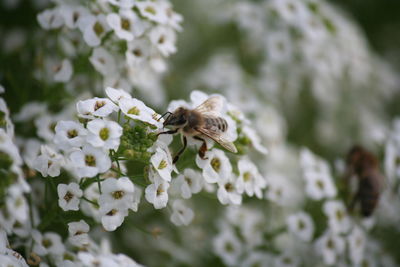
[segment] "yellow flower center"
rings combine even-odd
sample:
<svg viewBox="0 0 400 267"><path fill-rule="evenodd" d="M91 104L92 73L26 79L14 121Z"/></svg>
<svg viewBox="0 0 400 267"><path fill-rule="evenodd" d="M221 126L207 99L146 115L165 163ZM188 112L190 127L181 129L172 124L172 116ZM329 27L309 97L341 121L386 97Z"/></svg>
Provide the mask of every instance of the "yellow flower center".
<svg viewBox="0 0 400 267"><path fill-rule="evenodd" d="M162 160L159 165L158 168L159 169L161 170L167 167L168 164L167 163L165 160Z"/></svg>
<svg viewBox="0 0 400 267"><path fill-rule="evenodd" d="M112 197L115 199L120 199L124 196L125 192L121 190L117 191L112 192Z"/></svg>
<svg viewBox="0 0 400 267"><path fill-rule="evenodd" d="M96 166L96 160L94 156L92 155L86 155L85 158L85 163L87 166L91 166L92 167Z"/></svg>
<svg viewBox="0 0 400 267"><path fill-rule="evenodd" d="M136 107L131 107L133 108L129 109L127 113L129 114L136 115L136 116L140 114L140 110Z"/></svg>
<svg viewBox="0 0 400 267"><path fill-rule="evenodd" d="M107 128L102 128L99 133L100 138L104 141L108 139L109 137L109 129Z"/></svg>
<svg viewBox="0 0 400 267"><path fill-rule="evenodd" d="M221 166L221 162L219 158L213 158L211 161L211 165L214 170L218 173L220 170Z"/></svg>
<svg viewBox="0 0 400 267"><path fill-rule="evenodd" d="M105 31L103 26L102 26L100 22L96 22L93 27L93 29L97 36L100 36Z"/></svg>
<svg viewBox="0 0 400 267"><path fill-rule="evenodd" d="M67 134L68 138L72 139L73 138L77 136L78 136L78 131L76 129L72 129L68 131Z"/></svg>

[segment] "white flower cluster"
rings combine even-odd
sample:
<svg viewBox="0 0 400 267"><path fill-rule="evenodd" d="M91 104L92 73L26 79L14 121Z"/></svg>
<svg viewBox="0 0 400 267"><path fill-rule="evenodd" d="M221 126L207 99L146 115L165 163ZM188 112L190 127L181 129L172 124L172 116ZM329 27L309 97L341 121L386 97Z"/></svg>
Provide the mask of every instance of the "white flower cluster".
<svg viewBox="0 0 400 267"><path fill-rule="evenodd" d="M307 149L302 149L300 159L301 167L305 181L304 188L297 188L306 192L304 205L293 212L292 206L282 205L278 209L271 207L269 212L257 205L249 206L230 207L218 222L219 234L213 238L214 251L223 261L228 266L280 266L314 266L322 264L326 266L338 265L343 266L360 266L366 264L370 266L377 266L381 265L396 266L391 258L386 255L382 258L372 256L382 254L382 249L370 233L371 229L376 226L373 218L363 219L356 218L354 214L350 215L344 203L336 194L337 189L330 174L328 163L315 155ZM383 205L389 206L388 202Z"/></svg>
<svg viewBox="0 0 400 267"><path fill-rule="evenodd" d="M93 266L101 264L101 266L141 266L123 254L114 255L108 250L100 247L87 235L91 227L83 220L68 223L69 238L67 243L63 242L59 234L51 231L43 232L39 230L44 227L43 223L50 223L43 217L39 217L38 210L39 206L33 204L44 205L40 202L40 195L33 195L38 188L34 185L29 185L25 180L25 175L22 169L23 163L38 170L44 176L50 176L54 177L60 175L60 167L65 167L65 158L51 146L45 145L41 147L41 154L37 157L38 141L29 140L25 146L24 158L20 156L18 147L14 143L14 127L10 119L8 110L5 102L1 97L0 106L2 126L0 130L0 151L2 176L1 197L2 207L0 211L0 261L2 266L24 266L33 265L48 266L45 262L61 266ZM77 210L82 192L77 183L70 183L69 185L59 184L57 191L60 198L58 203L63 210ZM83 145L84 141L76 139L68 143L65 138L62 147L66 151L78 151L78 147ZM77 131L73 133L82 137L83 128L78 124L70 124L70 129ZM28 257L24 259L19 253L11 248L26 249ZM34 104L27 110L43 110L38 105ZM29 113L20 113L19 119L24 120ZM13 243L10 244L7 235L13 235ZM85 252L76 252L76 247L84 248ZM66 129L61 127L58 133ZM60 124L66 126L63 120ZM110 186L104 186L105 191ZM55 212L48 209L48 213Z"/></svg>
<svg viewBox="0 0 400 267"><path fill-rule="evenodd" d="M45 58L45 72L50 72L50 81L66 83L73 79L73 83L80 83L82 70L75 67L83 59L89 60L92 65L103 77L103 86L111 86L131 90L132 86L138 87L146 95L163 95L159 82L160 76L167 68L165 58L176 52L176 32L181 30L182 16L173 11L171 3L165 0L149 1L138 1L132 0L122 1L109 0L105 1L96 1L85 4L68 1L57 1L55 7L45 10L36 17L42 29L57 32L57 44L60 48L61 54L54 58Z"/></svg>

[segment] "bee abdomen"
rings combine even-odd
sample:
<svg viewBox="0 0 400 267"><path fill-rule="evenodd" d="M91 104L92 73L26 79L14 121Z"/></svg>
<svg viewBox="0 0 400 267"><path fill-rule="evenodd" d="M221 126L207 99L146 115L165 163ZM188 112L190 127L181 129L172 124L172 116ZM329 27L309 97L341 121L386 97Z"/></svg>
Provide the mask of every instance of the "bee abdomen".
<svg viewBox="0 0 400 267"><path fill-rule="evenodd" d="M211 129L215 129L215 128L219 130L220 131L224 132L227 130L228 126L228 125L225 119L221 118L222 117L219 117L215 118L206 118L206 124L207 128Z"/></svg>
<svg viewBox="0 0 400 267"><path fill-rule="evenodd" d="M379 191L373 183L372 177L366 177L360 181L360 193L359 191L360 197L361 211L362 215L366 217L370 216L376 207L378 202L379 196Z"/></svg>

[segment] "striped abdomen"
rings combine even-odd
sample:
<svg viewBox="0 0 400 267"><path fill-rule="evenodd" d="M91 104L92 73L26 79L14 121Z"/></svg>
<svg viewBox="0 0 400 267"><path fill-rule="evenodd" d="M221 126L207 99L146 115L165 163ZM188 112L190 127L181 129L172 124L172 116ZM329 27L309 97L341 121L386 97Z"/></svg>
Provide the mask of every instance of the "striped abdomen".
<svg viewBox="0 0 400 267"><path fill-rule="evenodd" d="M377 179L379 178L372 176L374 175L364 176L361 180L360 178L359 196L361 207L361 211L362 215L366 217L370 216L376 207L378 202L380 190L380 184L379 186Z"/></svg>
<svg viewBox="0 0 400 267"><path fill-rule="evenodd" d="M205 128L209 129L213 131L217 131L224 132L227 130L228 126L226 120L220 117L212 117L214 118L209 117L207 118L205 118Z"/></svg>

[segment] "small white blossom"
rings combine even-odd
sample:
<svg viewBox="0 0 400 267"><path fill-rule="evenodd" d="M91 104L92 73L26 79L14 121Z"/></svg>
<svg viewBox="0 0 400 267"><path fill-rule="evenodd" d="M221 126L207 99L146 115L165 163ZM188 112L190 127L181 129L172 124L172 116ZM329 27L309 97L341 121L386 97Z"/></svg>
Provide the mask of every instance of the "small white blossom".
<svg viewBox="0 0 400 267"><path fill-rule="evenodd" d="M255 194L258 198L262 199L262 190L268 185L264 177L262 177L257 168L250 160L246 159L240 159L238 163L239 177L237 183L238 192L241 193L246 192L247 195L252 196Z"/></svg>
<svg viewBox="0 0 400 267"><path fill-rule="evenodd" d="M194 217L194 212L190 208L185 205L183 201L178 199L173 202L172 207L173 213L172 213L170 218L173 223L178 226L185 225L189 225L193 219Z"/></svg>
<svg viewBox="0 0 400 267"><path fill-rule="evenodd" d="M115 207L118 209L126 209L130 208L134 200L135 187L131 180L127 177L121 177L117 179L113 178L108 178L101 183L102 193L99 200L100 207L107 206Z"/></svg>
<svg viewBox="0 0 400 267"><path fill-rule="evenodd" d="M43 29L54 29L59 28L64 24L64 20L58 8L53 8L55 9L48 9L39 14L38 13L37 19L40 25Z"/></svg>
<svg viewBox="0 0 400 267"><path fill-rule="evenodd" d="M75 151L70 154L70 159L72 163L78 177L94 177L99 173L103 173L111 168L111 161L107 154L104 153L102 149L95 148L90 145L86 145L80 150Z"/></svg>
<svg viewBox="0 0 400 267"><path fill-rule="evenodd" d="M125 9L129 9L133 7L134 5L135 7L135 0L106 0L110 3L121 8Z"/></svg>
<svg viewBox="0 0 400 267"><path fill-rule="evenodd" d="M330 232L327 232L322 236L315 242L316 250L322 255L324 263L328 265L331 265L335 263L337 259L338 255L342 254L345 248L345 243L343 239L343 238Z"/></svg>
<svg viewBox="0 0 400 267"><path fill-rule="evenodd" d="M89 15L90 11L86 8L82 6L77 6L67 5L62 7L62 10L61 15L63 16L65 24L68 28L73 29L77 28L78 27L80 23L80 19Z"/></svg>
<svg viewBox="0 0 400 267"><path fill-rule="evenodd" d="M326 216L328 216L328 220L329 226L331 231L335 233L347 233L349 230L351 226L351 221L347 213L347 211L345 206L342 201L334 200L330 200L332 201L327 201L324 203L323 210Z"/></svg>
<svg viewBox="0 0 400 267"><path fill-rule="evenodd" d="M169 183L162 178L157 174L154 174L153 181L153 183L147 186L145 190L145 197L148 202L153 204L155 209L160 209L166 207L168 200L169 196L168 195L168 189L170 185Z"/></svg>
<svg viewBox="0 0 400 267"><path fill-rule="evenodd" d="M159 147L156 148L156 153L153 154L150 160L154 168L158 173L160 177L169 182L171 181L171 173L173 169L172 159L168 149L168 151Z"/></svg>
<svg viewBox="0 0 400 267"><path fill-rule="evenodd" d="M82 197L83 193L84 192L80 189L78 184L74 183L69 183L71 184L59 184L57 187L57 191L59 199L58 201L59 205L64 211L73 210L79 210L80 197Z"/></svg>
<svg viewBox="0 0 400 267"><path fill-rule="evenodd" d="M193 170L193 169L188 168L184 170L183 174L180 175L175 179L173 181L174 186L176 186L181 195L184 199L188 199L191 198L192 194L196 194L196 193L200 192L203 186L203 178L200 173Z"/></svg>
<svg viewBox="0 0 400 267"><path fill-rule="evenodd" d="M90 15L83 16L79 21L79 27L83 34L84 39L87 44L92 47L99 46L101 43L102 39L110 29L110 28L107 22L106 23L106 18L104 14L100 14L96 16L89 14Z"/></svg>
<svg viewBox="0 0 400 267"><path fill-rule="evenodd" d="M314 224L311 218L307 213L303 212L298 212L289 216L288 216L287 220L286 220L289 231L295 235L299 238L304 241L309 241L312 239L314 232Z"/></svg>
<svg viewBox="0 0 400 267"><path fill-rule="evenodd" d="M128 209L124 208L121 208L113 207L109 205L105 205L100 208L100 213L102 214L101 221L103 226L105 230L109 231L113 231L117 228L123 223L124 219L128 214Z"/></svg>
<svg viewBox="0 0 400 267"><path fill-rule="evenodd" d="M68 223L69 241L74 245L79 247L81 246L85 246L89 244L89 238L88 233L90 229L89 225L83 220L80 220L80 221Z"/></svg>
<svg viewBox="0 0 400 267"><path fill-rule="evenodd" d="M145 25L137 14L131 10L127 9L120 9L119 14L115 13L111 13L107 15L107 21L109 25L114 31L118 38L128 41L132 41L134 38L139 36L143 34L146 28Z"/></svg>
<svg viewBox="0 0 400 267"><path fill-rule="evenodd" d="M117 73L117 67L115 59L113 55L105 49L102 47L98 47L93 50L92 54L89 59L95 69L105 77L109 77Z"/></svg>
<svg viewBox="0 0 400 267"><path fill-rule="evenodd" d="M122 134L122 127L118 123L111 121L107 121L100 119L96 119L88 122L87 127L88 133L87 138L87 142L91 144L94 147L101 147L105 149L114 149L114 150L118 149L120 142L120 138Z"/></svg>
<svg viewBox="0 0 400 267"><path fill-rule="evenodd" d="M85 141L85 137L87 133L86 129L80 124L76 122L72 121L59 121L56 126L55 129L54 143L61 149L67 151L74 147L79 147L83 146Z"/></svg>
<svg viewBox="0 0 400 267"><path fill-rule="evenodd" d="M111 87L107 87L105 90L106 94L114 103L119 104L119 101L124 98L130 99L131 97L132 99L131 95L124 90L122 89L116 89Z"/></svg>
<svg viewBox="0 0 400 267"><path fill-rule="evenodd" d="M135 98L127 99L129 98L124 98L119 101L119 105L121 109L122 112L128 117L135 120L139 120L153 125L160 126L161 126L161 123L156 120L156 116L157 114L155 111L148 107L141 101Z"/></svg>
<svg viewBox="0 0 400 267"><path fill-rule="evenodd" d="M218 182L219 187L217 193L218 200L224 205L229 204L233 204L237 205L241 204L242 200L242 196L238 191L235 179L237 179L232 176L228 177L230 178L223 178L219 181Z"/></svg>
<svg viewBox="0 0 400 267"><path fill-rule="evenodd" d="M232 168L231 164L229 160L223 151L218 149L214 149L210 151L207 151L205 155L206 159L201 159L197 154L196 160L197 166L202 169L202 173L204 178L206 182L211 183L215 183L219 181L224 178L230 177L232 173Z"/></svg>
<svg viewBox="0 0 400 267"><path fill-rule="evenodd" d="M33 162L32 168L33 167L34 168L41 173L43 177L51 176L52 177L56 177L60 175L60 169L62 165L63 167L64 161L64 160L63 156L54 151L51 147L42 144L41 149L41 153Z"/></svg>
<svg viewBox="0 0 400 267"><path fill-rule="evenodd" d="M151 43L159 50L162 55L167 56L176 52L176 45L175 47L176 39L176 35L175 31L170 28L162 26L159 26L155 27L150 31L149 36Z"/></svg>
<svg viewBox="0 0 400 267"><path fill-rule="evenodd" d="M83 118L93 119L95 117L105 117L109 115L114 111L118 111L118 107L110 100L106 98L99 98L95 97L95 98L77 102L77 107L78 115Z"/></svg>
<svg viewBox="0 0 400 267"><path fill-rule="evenodd" d="M62 64L55 65L53 68L54 76L54 80L58 82L67 82L70 80L73 73L73 68L71 63L68 59L64 59L61 63Z"/></svg>
<svg viewBox="0 0 400 267"><path fill-rule="evenodd" d="M220 256L226 265L231 266L236 264L242 252L242 247L241 243L234 233L230 228L226 228L216 236L213 241L213 246L215 251L218 256Z"/></svg>
<svg viewBox="0 0 400 267"><path fill-rule="evenodd" d="M251 142L251 145L259 152L263 154L267 154L268 153L268 149L264 147L261 143L261 139L257 134L255 130L250 127L246 126L244 126L242 130L245 135L245 136L249 138Z"/></svg>
<svg viewBox="0 0 400 267"><path fill-rule="evenodd" d="M137 3L136 5L140 12L142 16L143 16L151 20L161 24L166 24L167 20L168 20L167 15L162 8L161 4L158 2L150 1L146 0L148 1L142 1Z"/></svg>
<svg viewBox="0 0 400 267"><path fill-rule="evenodd" d="M364 253L366 245L366 238L365 234L361 229L360 227L356 226L355 226L347 238L350 255L350 259L351 261L354 265L361 264L361 263L364 258Z"/></svg>
<svg viewBox="0 0 400 267"><path fill-rule="evenodd" d="M51 232L44 233L43 235L38 231L33 229L32 233L32 237L34 241L33 251L40 256L51 255L61 255L65 250L65 249L60 236L58 234Z"/></svg>

